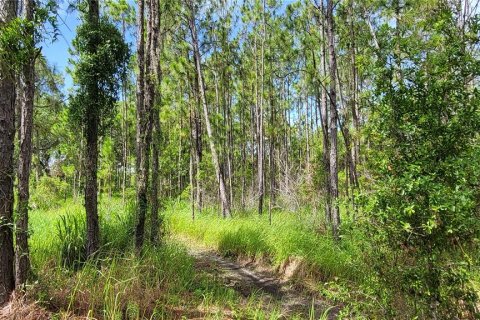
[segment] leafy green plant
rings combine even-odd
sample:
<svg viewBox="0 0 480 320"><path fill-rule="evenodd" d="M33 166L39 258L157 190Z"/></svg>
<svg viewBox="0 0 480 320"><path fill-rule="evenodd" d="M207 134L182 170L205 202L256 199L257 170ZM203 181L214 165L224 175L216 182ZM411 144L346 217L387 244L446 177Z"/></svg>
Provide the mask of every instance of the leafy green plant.
<svg viewBox="0 0 480 320"><path fill-rule="evenodd" d="M479 37L463 38L455 24L454 14L446 3L439 2L425 20L417 25L428 37L417 38L414 33L407 38L404 59L409 61L400 69L394 65L384 69L377 79L378 103L375 107L368 130L371 140L377 146L371 158L371 169L375 174L374 194L365 195L364 211L369 215L369 223L365 224L366 234L372 245L366 256L373 264L377 275L382 284L379 289L387 288L390 292L389 311L388 316L395 316L396 312L412 311L412 316L439 318L473 317L477 299L477 294L469 281L474 265L471 253L478 250L480 223L478 180L480 176L478 138L480 127L479 107L480 95L477 86L467 84L464 79L477 79L480 75L479 59L465 48L478 45ZM478 19L472 19L472 30L478 30ZM388 40L392 47L400 40L394 37Z"/></svg>
<svg viewBox="0 0 480 320"><path fill-rule="evenodd" d="M69 197L71 192L69 184L63 180L57 177L51 177L45 175L40 178L36 186L33 191L31 198L30 204L33 208L40 209L46 209L58 207L62 204L62 199L64 202L66 198Z"/></svg>

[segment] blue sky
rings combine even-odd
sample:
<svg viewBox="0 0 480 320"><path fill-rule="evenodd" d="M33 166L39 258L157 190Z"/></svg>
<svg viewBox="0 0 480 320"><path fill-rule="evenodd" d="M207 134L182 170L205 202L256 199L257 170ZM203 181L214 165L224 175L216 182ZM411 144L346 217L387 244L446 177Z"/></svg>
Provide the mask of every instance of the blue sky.
<svg viewBox="0 0 480 320"><path fill-rule="evenodd" d="M68 61L70 57L69 50L73 39L76 33L76 29L80 23L80 17L77 10L68 10L70 1L66 0L59 3L58 18L59 37L53 43L51 38L49 38L40 44L42 48L42 53L50 64L56 68L59 72L63 74L65 81L64 92L68 92L69 88L71 88L73 84L71 76L67 73ZM133 41L127 34L127 42L133 43ZM134 0L127 0L132 5L136 4Z"/></svg>
<svg viewBox="0 0 480 320"><path fill-rule="evenodd" d="M55 42L50 39L48 39L41 44L43 54L51 65L56 67L56 69L64 75L65 81L65 85L64 89L67 90L72 87L72 79L65 70L68 65L69 54L68 51L75 33L75 31L79 23L79 17L76 10L67 10L69 4L63 1L60 5L60 9L58 12L58 21L60 34Z"/></svg>

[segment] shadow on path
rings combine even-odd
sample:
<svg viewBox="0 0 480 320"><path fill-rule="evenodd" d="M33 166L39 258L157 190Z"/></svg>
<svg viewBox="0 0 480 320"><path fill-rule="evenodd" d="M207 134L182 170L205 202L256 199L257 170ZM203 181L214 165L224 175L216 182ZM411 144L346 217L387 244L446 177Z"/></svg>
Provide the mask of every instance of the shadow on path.
<svg viewBox="0 0 480 320"><path fill-rule="evenodd" d="M190 255L194 257L196 262L196 267L207 273L217 277L227 286L231 287L242 295L247 298L255 294L261 294L263 298L280 306L282 318L289 319L295 316L305 319L336 319L338 314L339 308L328 304L327 301L321 299L312 294L296 290L292 283L281 279L274 273L268 270L259 270L251 263L243 264L232 261L220 255L215 251L202 246L188 238L180 236L175 236L175 239L185 245Z"/></svg>

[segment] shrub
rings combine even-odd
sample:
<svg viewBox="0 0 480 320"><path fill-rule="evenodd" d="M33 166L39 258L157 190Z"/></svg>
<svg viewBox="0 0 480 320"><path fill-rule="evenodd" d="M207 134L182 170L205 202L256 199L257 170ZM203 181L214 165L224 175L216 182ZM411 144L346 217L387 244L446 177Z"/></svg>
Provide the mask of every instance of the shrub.
<svg viewBox="0 0 480 320"><path fill-rule="evenodd" d="M68 183L56 177L42 176L33 190L30 200L30 204L32 208L39 209L47 209L60 206L62 200L64 200L71 195L70 191L70 187Z"/></svg>

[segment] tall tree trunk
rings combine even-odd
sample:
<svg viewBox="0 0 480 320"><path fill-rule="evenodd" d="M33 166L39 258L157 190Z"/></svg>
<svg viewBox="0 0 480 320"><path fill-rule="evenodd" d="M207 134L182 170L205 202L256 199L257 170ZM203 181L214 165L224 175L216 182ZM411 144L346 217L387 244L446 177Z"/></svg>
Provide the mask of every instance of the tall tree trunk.
<svg viewBox="0 0 480 320"><path fill-rule="evenodd" d="M91 257L99 250L99 223L97 201L97 187L98 147L99 115L95 105L89 105L87 108L87 120L85 133L86 143L85 166L85 204L86 214L87 236L87 256ZM89 0L89 10L88 14L89 22L93 24L97 24L99 19L99 4L97 0ZM95 51L95 43L90 43L90 50Z"/></svg>
<svg viewBox="0 0 480 320"><path fill-rule="evenodd" d="M225 185L225 181L223 173L220 168L218 154L216 149L209 117L205 88L201 66L201 61L195 21L193 1L189 1L191 13L189 19L189 23L193 44L195 64L197 73L197 78L199 85L199 93L203 109L205 121L212 157L212 161L216 172L216 176L219 187L220 199L222 207L222 213L223 217L227 217L231 216L230 207L230 203L227 195L227 191Z"/></svg>
<svg viewBox="0 0 480 320"><path fill-rule="evenodd" d="M136 164L136 170L137 188L136 192L137 202L137 217L135 239L135 246L138 251L142 247L144 239L144 233L146 214L148 205L147 200L148 172L148 139L149 115L146 111L145 90L145 69L144 60L145 56L144 17L145 5L144 0L138 0L137 24L138 30L137 56L138 70L136 93L136 109L137 117L136 140L136 151L137 155Z"/></svg>
<svg viewBox="0 0 480 320"><path fill-rule="evenodd" d="M203 205L202 199L203 195L201 181L201 171L200 166L202 159L202 141L201 137L202 133L201 119L199 115L199 92L197 76L196 73L193 78L194 82L192 87L193 91L193 95L195 104L192 107L192 130L193 140L194 156L195 178L195 186L196 196L195 194L196 205L198 212L201 212Z"/></svg>
<svg viewBox="0 0 480 320"><path fill-rule="evenodd" d="M152 123L153 127L152 132L152 170L151 193L152 202L151 209L151 228L150 239L152 243L158 243L159 219L158 215L159 207L159 191L159 167L160 145L160 127L159 110L161 102L161 96L157 88L159 88L161 83L160 51L161 49L159 44L160 24L159 0L153 0L151 6L151 14L152 26L151 30L152 34L152 44L150 53L152 57L151 70L156 81L154 83L154 105L151 109L152 113Z"/></svg>
<svg viewBox="0 0 480 320"><path fill-rule="evenodd" d="M330 152L329 156L330 168L330 194L331 206L332 226L333 238L338 239L339 235L340 217L338 201L338 185L337 142L337 122L338 120L336 94L336 72L337 68L336 64L335 43L335 38L333 0L327 0L327 33L329 52L330 93L330 124Z"/></svg>
<svg viewBox="0 0 480 320"><path fill-rule="evenodd" d="M232 99L230 93L228 96L227 114L228 128L228 136L227 134L228 142L228 150L227 165L228 169L229 189L229 201L232 206L234 206L234 197L233 193L234 185L233 179L234 173L234 163L233 148L234 150L233 141L233 118L231 113L232 105Z"/></svg>
<svg viewBox="0 0 480 320"><path fill-rule="evenodd" d="M123 106L122 118L123 132L123 143L122 148L123 146L122 155L123 160L122 183L122 201L125 206L125 197L127 181L128 159L128 113L127 90L127 72L126 70L122 77L122 84ZM126 22L123 18L122 25L122 32L124 39L126 35Z"/></svg>
<svg viewBox="0 0 480 320"><path fill-rule="evenodd" d="M28 25L28 40L31 51L28 58L23 67L21 78L22 91L21 112L21 118L19 142L18 185L18 214L16 224L16 277L15 282L17 288L23 290L27 279L30 268L28 241L28 214L29 192L29 183L32 154L32 136L33 118L34 96L34 84L35 78L34 71L35 67L34 34L34 29L33 25ZM25 20L33 22L34 6L33 0L24 0L23 5L23 12Z"/></svg>
<svg viewBox="0 0 480 320"><path fill-rule="evenodd" d="M330 133L328 101L328 93L326 88L323 87L317 91L320 95L320 101L318 101L320 109L319 111L321 119L322 135L322 153L323 157L322 159L325 175L324 181L326 197L325 206L325 218L327 223L331 223L332 220L330 192L330 140ZM327 73L327 52L325 42L326 37L325 24L320 21L317 21L321 29L322 39L321 63L320 70L322 76L318 78L326 77ZM325 10L322 0L321 7L321 16L325 16Z"/></svg>
<svg viewBox="0 0 480 320"><path fill-rule="evenodd" d="M241 187L241 210L244 211L245 209L245 200L246 178L246 145L247 139L246 134L247 132L245 124L245 106L241 106L240 115L240 126L242 131L244 135L241 139L241 180L242 178ZM244 86L242 86L242 95L244 95Z"/></svg>
<svg viewBox="0 0 480 320"><path fill-rule="evenodd" d="M159 207L159 178L159 167L160 145L160 124L158 112L158 108L154 108L156 109L153 116L152 147L152 171L151 194L152 201L151 208L151 227L150 240L153 244L158 242L159 228L159 219L158 215Z"/></svg>
<svg viewBox="0 0 480 320"><path fill-rule="evenodd" d="M0 66L0 163L0 306L8 301L11 292L13 291L15 283L14 274L14 251L12 225L14 196L13 187L14 174L13 165L14 143L15 127L15 78L8 66L2 63ZM0 0L0 28L2 28L15 18L15 2L8 0Z"/></svg>
<svg viewBox="0 0 480 320"><path fill-rule="evenodd" d="M265 52L266 30L266 24L265 13L266 5L265 0L263 0L262 9L262 22L263 28L261 46L261 65L260 69L261 73L260 82L261 89L259 95L258 110L257 114L258 138L258 154L257 158L258 162L258 213L262 214L263 210L263 206L265 193L265 187L264 158L264 141L263 106L264 97L265 59Z"/></svg>
<svg viewBox="0 0 480 320"><path fill-rule="evenodd" d="M195 218L195 209L197 200L196 199L196 175L195 168L196 170L195 161L195 135L194 130L195 132L194 111L193 111L195 104L194 100L190 99L189 121L190 127L190 155L189 176L191 192L190 191L191 205L191 212L192 220L196 219Z"/></svg>
<svg viewBox="0 0 480 320"><path fill-rule="evenodd" d="M360 120L358 106L358 99L357 95L358 91L358 74L356 58L356 38L354 22L354 10L353 8L355 0L351 0L349 7L350 28L351 46L351 57L352 79L352 100L351 107L354 127L355 131L353 141L354 146L353 153L353 158L355 162L355 166L359 165L360 161L360 140L359 136L360 132ZM354 179L358 180L357 175Z"/></svg>

